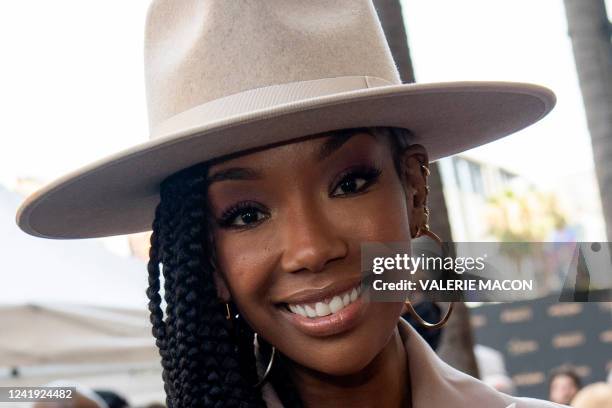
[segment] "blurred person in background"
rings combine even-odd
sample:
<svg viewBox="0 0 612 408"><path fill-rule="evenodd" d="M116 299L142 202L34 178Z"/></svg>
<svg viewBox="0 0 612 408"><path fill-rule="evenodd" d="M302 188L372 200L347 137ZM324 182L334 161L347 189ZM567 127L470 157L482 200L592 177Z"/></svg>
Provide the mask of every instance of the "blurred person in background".
<svg viewBox="0 0 612 408"><path fill-rule="evenodd" d="M603 382L599 382L586 386L580 390L571 401L571 406L575 408L612 408L612 385Z"/></svg>
<svg viewBox="0 0 612 408"><path fill-rule="evenodd" d="M101 398L103 399L108 406L108 408L128 408L129 404L127 400L116 392L108 390L102 390L94 389L93 392L97 394Z"/></svg>
<svg viewBox="0 0 612 408"><path fill-rule="evenodd" d="M551 371L549 377L548 387L549 393L549 399L550 401L562 404L569 404L580 389L581 387L581 380L577 373L570 367L560 367Z"/></svg>
<svg viewBox="0 0 612 408"><path fill-rule="evenodd" d="M483 382L501 392L511 395L515 394L516 388L512 380L509 376L506 369L504 357L500 351L481 344L476 344L474 347L474 352L480 376Z"/></svg>

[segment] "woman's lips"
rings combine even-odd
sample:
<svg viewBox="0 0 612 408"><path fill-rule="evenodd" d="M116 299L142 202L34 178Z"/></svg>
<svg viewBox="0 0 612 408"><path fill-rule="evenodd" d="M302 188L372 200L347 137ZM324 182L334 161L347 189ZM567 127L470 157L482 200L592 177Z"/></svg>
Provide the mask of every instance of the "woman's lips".
<svg viewBox="0 0 612 408"><path fill-rule="evenodd" d="M361 292L361 287L358 285L354 286L325 298L316 298L310 302L293 302L287 303L287 308L293 313L309 318L322 317L334 313L336 313L356 300Z"/></svg>
<svg viewBox="0 0 612 408"><path fill-rule="evenodd" d="M299 330L307 335L319 337L335 335L350 330L356 325L363 314L367 303L364 295L360 290L353 300L352 298L349 304L344 306L333 313L330 310L318 305L319 313L314 317L311 309L309 316L305 316L301 314L290 311L288 307L283 308L283 315ZM328 303L332 303L339 301L332 298ZM349 299L351 296L352 288L349 292ZM292 305L291 309L298 306ZM305 305L300 307L305 309ZM319 314L327 314L322 316Z"/></svg>

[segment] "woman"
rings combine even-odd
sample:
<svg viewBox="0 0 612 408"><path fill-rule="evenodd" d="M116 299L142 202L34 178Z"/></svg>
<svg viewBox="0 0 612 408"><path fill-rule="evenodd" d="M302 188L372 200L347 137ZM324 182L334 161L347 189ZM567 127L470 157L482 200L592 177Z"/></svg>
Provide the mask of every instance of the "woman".
<svg viewBox="0 0 612 408"><path fill-rule="evenodd" d="M548 380L548 390L549 400L555 402L562 404L570 404L572 400L582 387L580 376L576 373L572 367L568 366L561 366L551 371Z"/></svg>
<svg viewBox="0 0 612 408"><path fill-rule="evenodd" d="M153 330L160 351L168 407L316 407L335 406L430 407L544 407L557 405L503 395L444 364L400 317L404 303L371 301L363 294L359 263L361 242L405 241L429 233L427 224L428 162L497 139L537 121L552 109L554 97L550 91L533 85L501 83L465 83L402 85L370 0L315 2L276 0L249 2L156 0L148 15L145 48L151 141L77 171L41 190L25 202L18 215L19 226L30 234L54 238L78 238L121 234L152 229L148 292ZM165 312L161 310L160 275L164 277Z"/></svg>

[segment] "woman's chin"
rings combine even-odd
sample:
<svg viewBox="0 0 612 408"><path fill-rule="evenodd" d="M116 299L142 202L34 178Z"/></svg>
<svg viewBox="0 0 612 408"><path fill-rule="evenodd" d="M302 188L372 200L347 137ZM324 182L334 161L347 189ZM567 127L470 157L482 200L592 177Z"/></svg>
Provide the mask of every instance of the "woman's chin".
<svg viewBox="0 0 612 408"><path fill-rule="evenodd" d="M334 377L355 375L363 371L374 359L380 350L373 344L368 347L356 347L356 345L348 345L344 347L340 345L329 347L324 346L310 352L299 353L301 355L288 355L288 357L303 368L317 375L330 376Z"/></svg>

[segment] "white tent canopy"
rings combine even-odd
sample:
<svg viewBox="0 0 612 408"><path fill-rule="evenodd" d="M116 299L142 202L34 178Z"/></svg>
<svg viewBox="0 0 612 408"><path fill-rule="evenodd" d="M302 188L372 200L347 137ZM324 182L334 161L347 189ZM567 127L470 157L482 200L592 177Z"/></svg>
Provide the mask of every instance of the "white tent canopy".
<svg viewBox="0 0 612 408"><path fill-rule="evenodd" d="M94 388L110 389L120 393L136 404L164 400L158 351L155 347L148 316L146 295L147 279L146 265L135 258L118 256L107 250L99 240L57 241L31 237L18 230L14 220L20 197L0 186L0 245L3 263L0 293L0 386L35 386L63 379Z"/></svg>
<svg viewBox="0 0 612 408"><path fill-rule="evenodd" d="M13 367L27 372L29 367L47 365L105 364L140 364L154 362L158 359L147 315L144 311L121 309L106 309L98 307L68 307L44 305L5 306L0 309L0 319L3 329L0 338L0 361L3 367Z"/></svg>
<svg viewBox="0 0 612 408"><path fill-rule="evenodd" d="M15 223L15 213L22 198L0 186L0 246L3 260L2 285L0 285L0 304L49 303L77 304L145 309L147 302L145 292L147 284L146 264L132 257L120 257L107 250L99 240L51 240L32 237L19 230Z"/></svg>
<svg viewBox="0 0 612 408"><path fill-rule="evenodd" d="M134 405L164 400L158 352L150 332L147 312L142 310L116 309L89 306L69 307L42 305L0 306L0 320L2 327L0 338L0 386L36 386L59 380L99 389L110 389L126 397Z"/></svg>

